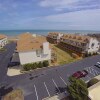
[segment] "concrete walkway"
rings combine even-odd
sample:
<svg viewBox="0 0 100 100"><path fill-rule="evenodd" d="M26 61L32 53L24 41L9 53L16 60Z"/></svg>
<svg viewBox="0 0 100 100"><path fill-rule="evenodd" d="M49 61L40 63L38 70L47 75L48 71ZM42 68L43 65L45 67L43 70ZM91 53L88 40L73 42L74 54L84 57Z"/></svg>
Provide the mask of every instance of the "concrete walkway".
<svg viewBox="0 0 100 100"><path fill-rule="evenodd" d="M8 68L7 75L9 76L13 76L23 74L19 71L21 70L15 67L13 68Z"/></svg>

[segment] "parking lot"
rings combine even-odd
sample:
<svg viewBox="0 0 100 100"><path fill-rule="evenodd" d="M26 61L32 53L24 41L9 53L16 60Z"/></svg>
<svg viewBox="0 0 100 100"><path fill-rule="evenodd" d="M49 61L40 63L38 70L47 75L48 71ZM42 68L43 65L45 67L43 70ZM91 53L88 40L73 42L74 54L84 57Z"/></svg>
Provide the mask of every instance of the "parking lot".
<svg viewBox="0 0 100 100"><path fill-rule="evenodd" d="M66 88L69 83L68 79L69 77L70 76L77 71L79 71L84 70L84 69L88 71L88 75L86 77L80 78L86 82L96 76L100 74L100 68L98 68L94 66L98 60L100 63L100 55L96 56L95 56L88 58L85 59L74 63L64 65L57 67L49 68L45 70L35 71L27 74L19 75L11 77L7 77L6 81L10 84L5 88L12 87L13 87L13 89L19 88L23 90L25 98L25 100L42 100L44 98L54 96L55 94L59 94L60 93L65 92Z"/></svg>
<svg viewBox="0 0 100 100"><path fill-rule="evenodd" d="M68 77L70 76L78 70L83 70L84 70L84 69L88 71L88 75L86 77L80 78L86 82L90 80L94 77L100 75L100 68L98 68L94 66L85 67L82 69L82 68L78 66L76 69L75 67L76 71L73 69L71 69L71 66L67 68L64 67L60 68L55 68L54 70L50 70L42 72L41 76L40 74L36 76L35 76L32 74L27 77L28 78L22 81L18 81L20 82L16 84L15 87L16 88L20 88L24 91L25 99L26 100L42 100L44 98L53 96L60 93L65 92L68 84L69 84Z"/></svg>
<svg viewBox="0 0 100 100"><path fill-rule="evenodd" d="M29 100L32 100L33 97L34 99L35 100L42 100L43 98L50 97L63 92L65 91L67 86L67 81L69 80L65 80L62 76L54 75L52 75L52 77L48 75L48 79L47 76L44 76L44 78L39 80L33 80L35 81L30 80L32 84L28 85L28 90L25 91L27 91L26 94L26 96L29 91L31 92L31 96L28 96L27 100L31 97L32 98ZM26 88L27 87L23 87L24 91Z"/></svg>

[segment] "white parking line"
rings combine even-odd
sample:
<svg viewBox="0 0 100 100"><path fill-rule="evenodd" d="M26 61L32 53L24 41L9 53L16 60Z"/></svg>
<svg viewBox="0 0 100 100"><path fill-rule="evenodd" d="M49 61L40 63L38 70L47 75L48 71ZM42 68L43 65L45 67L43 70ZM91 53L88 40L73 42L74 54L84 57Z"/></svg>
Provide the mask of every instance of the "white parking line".
<svg viewBox="0 0 100 100"><path fill-rule="evenodd" d="M53 82L60 94L60 91L56 83L55 82L53 78L52 80ZM58 94L58 93L57 92L57 94Z"/></svg>
<svg viewBox="0 0 100 100"><path fill-rule="evenodd" d="M93 75L96 76L95 70L91 68Z"/></svg>
<svg viewBox="0 0 100 100"><path fill-rule="evenodd" d="M91 67L87 68L90 70L88 70L92 75ZM94 75L94 74L93 73L93 75Z"/></svg>
<svg viewBox="0 0 100 100"><path fill-rule="evenodd" d="M47 87L45 82L44 81L44 85L49 96L50 98L50 94Z"/></svg>
<svg viewBox="0 0 100 100"><path fill-rule="evenodd" d="M94 76L96 76L95 69L94 71L93 67L94 66L85 68L88 72Z"/></svg>
<svg viewBox="0 0 100 100"><path fill-rule="evenodd" d="M100 73L99 71L95 70L96 75L99 75Z"/></svg>
<svg viewBox="0 0 100 100"><path fill-rule="evenodd" d="M36 95L37 99L38 100L39 100L38 97L36 86L34 85Z"/></svg>
<svg viewBox="0 0 100 100"><path fill-rule="evenodd" d="M60 76L60 78L64 83L67 87L67 84L64 79Z"/></svg>

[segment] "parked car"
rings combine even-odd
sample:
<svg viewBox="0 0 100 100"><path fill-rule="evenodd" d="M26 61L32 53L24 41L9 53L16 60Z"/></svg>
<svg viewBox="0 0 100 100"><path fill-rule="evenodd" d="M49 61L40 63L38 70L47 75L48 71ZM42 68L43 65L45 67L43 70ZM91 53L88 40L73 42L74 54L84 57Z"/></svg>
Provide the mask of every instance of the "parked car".
<svg viewBox="0 0 100 100"><path fill-rule="evenodd" d="M99 69L100 67L100 62L97 62L94 66L98 67Z"/></svg>
<svg viewBox="0 0 100 100"><path fill-rule="evenodd" d="M8 67L11 67L20 65L20 63L18 62L10 62L8 65Z"/></svg>
<svg viewBox="0 0 100 100"><path fill-rule="evenodd" d="M96 62L99 64L100 64L100 62Z"/></svg>
<svg viewBox="0 0 100 100"><path fill-rule="evenodd" d="M89 73L85 70L81 70L83 71L78 71L73 74L72 76L76 78L80 78L84 77Z"/></svg>

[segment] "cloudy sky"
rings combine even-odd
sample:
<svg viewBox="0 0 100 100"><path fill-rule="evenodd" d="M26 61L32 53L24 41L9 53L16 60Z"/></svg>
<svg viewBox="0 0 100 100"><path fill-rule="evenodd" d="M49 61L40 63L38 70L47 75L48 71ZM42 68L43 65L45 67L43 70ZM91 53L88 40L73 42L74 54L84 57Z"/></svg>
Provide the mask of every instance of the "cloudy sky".
<svg viewBox="0 0 100 100"><path fill-rule="evenodd" d="M48 29L71 30L100 30L100 0L0 0L0 30L9 29Z"/></svg>

